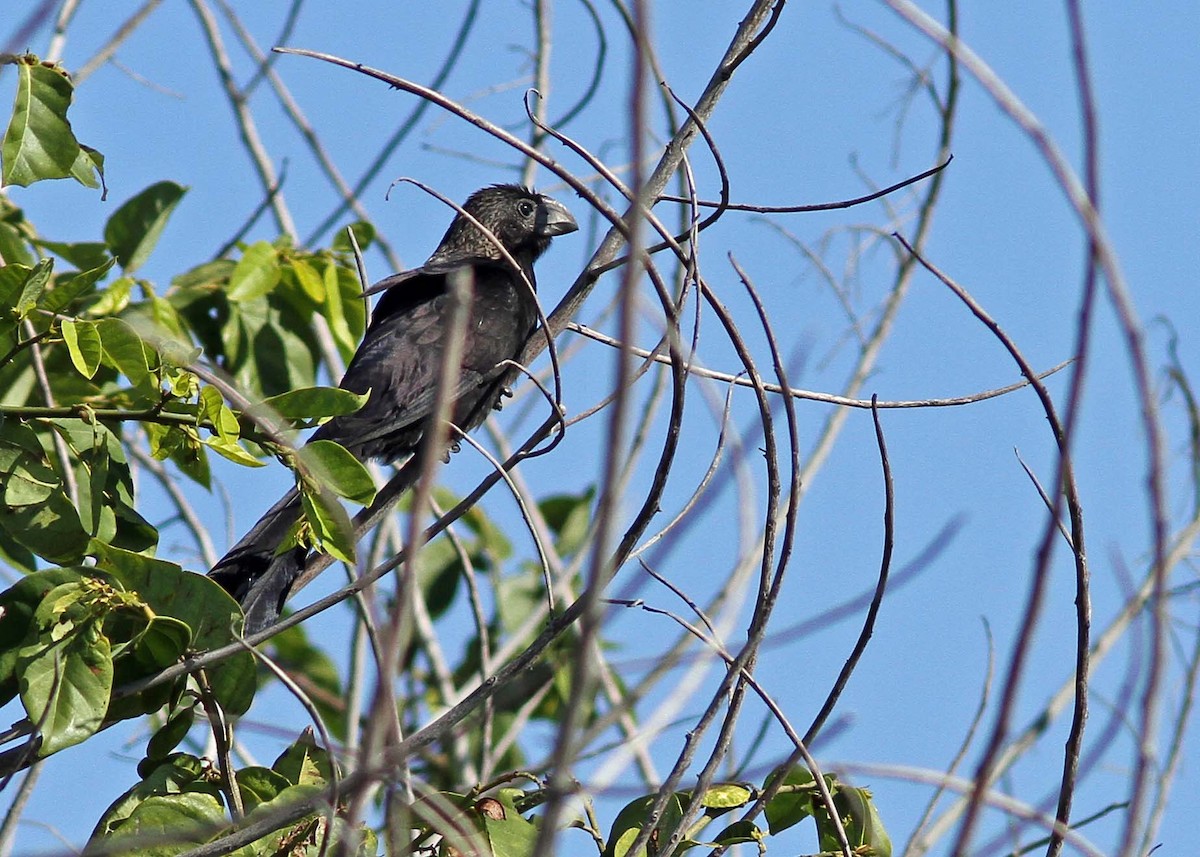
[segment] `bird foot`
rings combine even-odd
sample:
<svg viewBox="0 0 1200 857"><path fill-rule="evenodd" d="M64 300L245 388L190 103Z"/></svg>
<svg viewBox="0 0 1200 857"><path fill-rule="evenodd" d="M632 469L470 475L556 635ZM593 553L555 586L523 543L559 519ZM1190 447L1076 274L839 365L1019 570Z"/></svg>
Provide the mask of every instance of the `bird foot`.
<svg viewBox="0 0 1200 857"><path fill-rule="evenodd" d="M494 410L498 411L502 410L504 404L502 400L505 398L510 398L513 396L513 392L511 388L507 386L503 386L500 391L500 397L493 406Z"/></svg>

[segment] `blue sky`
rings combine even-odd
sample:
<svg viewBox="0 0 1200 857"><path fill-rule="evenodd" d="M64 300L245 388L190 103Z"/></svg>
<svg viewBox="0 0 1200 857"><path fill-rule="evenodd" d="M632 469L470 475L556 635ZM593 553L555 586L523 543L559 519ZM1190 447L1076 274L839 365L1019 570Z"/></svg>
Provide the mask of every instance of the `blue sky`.
<svg viewBox="0 0 1200 857"><path fill-rule="evenodd" d="M839 708L845 727L820 750L821 759L945 768L969 724L987 664L986 619L1001 666L1009 652L1045 514L1013 450L1045 481L1052 478L1053 445L1034 395L1026 391L962 408L883 413L896 484L897 566L913 560L952 520L962 525L918 577L888 596L872 643ZM1161 392L1172 324L1184 369L1200 366L1196 189L1199 177L1200 6L1176 3L1092 5L1086 19L1100 122L1103 215L1135 302ZM191 187L143 274L164 290L171 276L209 258L260 199L189 4L164 4L78 91L72 117L77 136L106 154L110 201L66 182L9 191L47 237L93 241L116 205L155 180L170 179ZM758 53L740 68L709 126L727 163L736 201L792 205L850 197L889 183L933 165L937 128L927 102L918 97L896 131L909 81L906 69L842 23L829 5L792 3ZM1029 142L972 80L966 80L944 192L925 251L929 259L969 289L1041 369L1064 360L1072 347L1085 248L1077 221ZM850 361L845 321L829 289L781 228L811 247L826 246L825 262L840 278L856 245L864 251L849 282L852 299L868 314L886 294L895 246L869 232L895 228L882 204L845 211L772 217L730 214L700 241L707 276L736 314L750 308L724 257L732 251L760 288L800 387L837 393ZM1101 301L1076 457L1094 578L1095 628L1103 628L1122 604L1128 576L1141 579L1148 545L1144 444L1127 356L1109 305ZM870 415L854 412L829 461L810 483L801 511L799 541L775 626L782 631L872 586L880 559L882 499ZM930 276L919 273L865 393L896 399L961 395L1013 382L1018 372L997 342ZM514 177L492 161L513 161L496 142L431 108L361 198L408 266L422 261L444 230L445 211L410 186L383 195L396 176L418 177L458 200L482 184ZM1056 4L971 3L960 9L962 36L1039 117L1078 170L1080 125L1063 8ZM365 2L305 5L288 44L334 53L425 83L443 58L465 6ZM289 55L275 65L346 175L355 177L417 101L342 69ZM104 757L92 743L49 760L26 814L16 854L59 847L39 821L79 843L106 804L130 783L143 736L125 725L107 737ZM486 2L444 92L521 134L531 26L526 3ZM681 98L696 99L742 14L741 4L676 0L653 4L654 34L665 75ZM811 718L858 631L857 616L763 654L759 677L799 724ZM1072 569L1061 547L1013 724L1020 729L1070 673L1073 654ZM287 200L304 237L330 212L334 196L263 86L252 104L274 165L288 158ZM726 491L658 569L699 595L718 586L734 553L736 498ZM628 49L607 11L610 55L596 100L566 130L612 164L626 161ZM555 6L549 113L557 115L584 91L597 43L580 3ZM531 462L523 473L538 495L582 490L600 477L599 422L581 425L555 455ZM1130 736L1117 727L1075 801L1079 818L1125 798L1130 762ZM1200 743L1190 737L1161 833L1165 854L1185 854L1200 801ZM67 36L64 63L78 69L138 3L82 4ZM880 3L850 3L841 13L945 76L935 49ZM1164 402L1172 522L1184 522L1191 511L1185 419L1176 394ZM1097 666L1091 737L1100 741L1130 663L1145 657L1144 629ZM1027 800L1041 800L1056 774L1065 725L1060 720L1004 786ZM872 787L894 840L906 839L928 794L924 786L860 775ZM284 471L262 475L226 471L237 536L288 482ZM540 292L551 307L593 248L587 228L559 241L539 267ZM580 412L603 395L613 355L592 345L567 367L565 404ZM713 430L696 398L673 502L680 503L712 455ZM658 618L616 613L608 632L631 662L672 632ZM282 4L240 4L245 26L266 46L281 27ZM708 317L700 354L709 366L730 370L733 356ZM1084 831L1106 854L1116 849L1119 812ZM1173 602L1181 646L1192 645L1196 599ZM799 404L802 438L810 445L829 406ZM446 473L447 483L465 491L481 468L460 455ZM616 290L616 279L601 280L580 320L595 320ZM692 159L704 197L716 197L711 161L697 148ZM215 498L196 497L223 546L225 511ZM753 399L737 395L734 424L753 428ZM1166 710L1179 705L1179 664L1167 672ZM583 205L543 173L537 182L580 212ZM787 748L775 734L757 760L764 766ZM515 522L510 502L490 497L488 513ZM664 768L680 741L672 734L660 743ZM642 594L676 610L667 592L643 587ZM18 49L46 51L46 29ZM367 259L375 279L389 272L381 256ZM13 74L0 75L0 100L11 97ZM579 160L553 145L550 152L583 173ZM1195 581L1187 566L1175 570L1175 586ZM911 214L912 199L900 193L890 203ZM240 81L251 67L232 46ZM977 844L1002 829L991 816ZM653 328L644 321L639 344L653 345ZM172 557L196 569L196 558L182 551ZM1048 383L1061 402L1065 376ZM275 237L264 221L250 237Z"/></svg>

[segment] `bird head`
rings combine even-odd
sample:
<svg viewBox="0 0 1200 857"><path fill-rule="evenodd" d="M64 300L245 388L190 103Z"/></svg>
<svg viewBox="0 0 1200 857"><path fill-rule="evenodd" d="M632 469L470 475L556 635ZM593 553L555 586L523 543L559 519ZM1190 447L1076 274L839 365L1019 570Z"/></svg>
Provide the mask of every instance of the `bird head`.
<svg viewBox="0 0 1200 857"><path fill-rule="evenodd" d="M518 185L502 184L483 188L473 193L462 208L493 234L510 254L531 264L547 249L553 237L576 231L578 226L574 218L564 205L549 197ZM428 264L460 258L485 258L498 260L504 258L494 241L460 213L455 218Z"/></svg>

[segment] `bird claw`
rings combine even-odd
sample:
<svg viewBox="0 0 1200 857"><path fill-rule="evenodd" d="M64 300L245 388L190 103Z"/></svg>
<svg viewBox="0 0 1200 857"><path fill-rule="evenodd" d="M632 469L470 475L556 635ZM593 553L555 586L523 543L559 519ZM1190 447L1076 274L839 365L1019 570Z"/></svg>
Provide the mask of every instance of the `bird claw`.
<svg viewBox="0 0 1200 857"><path fill-rule="evenodd" d="M513 392L511 388L507 386L503 386L500 391L500 398L494 403L493 408L494 410L498 411L502 410L504 404L502 400L505 398L510 398L513 396Z"/></svg>

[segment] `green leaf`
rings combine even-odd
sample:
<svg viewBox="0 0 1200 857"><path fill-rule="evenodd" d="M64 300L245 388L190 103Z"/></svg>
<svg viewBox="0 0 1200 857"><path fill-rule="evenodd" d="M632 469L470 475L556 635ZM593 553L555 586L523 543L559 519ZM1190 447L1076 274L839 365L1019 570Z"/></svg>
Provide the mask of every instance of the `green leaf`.
<svg viewBox="0 0 1200 857"><path fill-rule="evenodd" d="M35 307L49 281L53 266L53 260L48 258L40 261L33 267L25 278L15 299L12 303L11 312L18 318L25 318Z"/></svg>
<svg viewBox="0 0 1200 857"><path fill-rule="evenodd" d="M209 293L227 281L235 266L235 261L223 258L201 264L187 271L172 278L169 298L186 293Z"/></svg>
<svg viewBox="0 0 1200 857"><path fill-rule="evenodd" d="M123 204L107 221L104 232L105 242L126 273L132 273L144 263L156 245L171 214L188 189L171 181L163 181L150 186Z"/></svg>
<svg viewBox="0 0 1200 857"><path fill-rule="evenodd" d="M270 768L285 778L287 782L296 785L324 785L330 782L332 778L331 760L326 750L317 744L311 727L306 727L296 741L281 753Z"/></svg>
<svg viewBox="0 0 1200 857"><path fill-rule="evenodd" d="M211 386L205 386L200 391L198 399L199 405L198 417L211 423L217 437L223 441L236 441L240 435L240 427L237 418L229 407L225 403L220 391Z"/></svg>
<svg viewBox="0 0 1200 857"><path fill-rule="evenodd" d="M105 318L96 323L110 364L124 375L135 386L148 385L152 380L149 370L148 352L153 353L130 324L122 320L113 318Z"/></svg>
<svg viewBox="0 0 1200 857"><path fill-rule="evenodd" d="M731 845L747 843L755 843L761 846L764 838L764 834L759 827L749 820L735 821L725 828L714 840L714 844L727 847Z"/></svg>
<svg viewBox="0 0 1200 857"><path fill-rule="evenodd" d="M270 293L280 281L280 272L277 249L267 241L260 241L247 247L230 276L228 291L228 300L235 302L251 301Z"/></svg>
<svg viewBox="0 0 1200 857"><path fill-rule="evenodd" d="M50 642L56 642L77 627L98 618L92 614L84 599L89 592L88 579L84 578L79 581L66 582L54 587L46 593L34 614L34 621L40 636L45 637L48 633Z"/></svg>
<svg viewBox="0 0 1200 857"><path fill-rule="evenodd" d="M215 437L202 439L201 443L215 451L223 457L229 460L247 467L264 467L266 463L254 457L235 441Z"/></svg>
<svg viewBox="0 0 1200 857"><path fill-rule="evenodd" d="M721 809L726 810L744 806L750 802L753 792L745 785L734 783L714 785L704 793L701 799L701 805L708 809Z"/></svg>
<svg viewBox="0 0 1200 857"><path fill-rule="evenodd" d="M511 798L505 795L498 798L484 799L491 801L491 806L503 805L503 817L493 817L501 814L493 810L481 813L484 827L494 857L525 857L533 853L538 833L537 827L518 813L512 804Z"/></svg>
<svg viewBox="0 0 1200 857"><path fill-rule="evenodd" d="M351 831L343 819L335 816L332 827L326 827L325 811L318 810L289 823L234 853L241 857L281 857L293 855L310 855L316 857L321 853L321 842L328 841L328 855L353 855L357 857L376 857L377 844L371 831L360 826L357 830ZM251 824L260 820L278 816L288 808L299 804L322 805L322 787L314 785L292 785L247 813L246 821ZM353 849L340 847L340 843L359 843L361 832L363 844Z"/></svg>
<svg viewBox="0 0 1200 857"><path fill-rule="evenodd" d="M183 793L151 796L140 802L104 843L106 854L135 855L142 857L172 857L206 841L225 821L223 805L214 794L190 791ZM124 839L136 840L141 839L170 843L151 846L131 843L131 850L122 850L121 844Z"/></svg>
<svg viewBox="0 0 1200 857"><path fill-rule="evenodd" d="M16 665L20 648L37 640L38 628L33 616L47 593L61 584L81 581L82 576L78 570L67 568L54 568L28 574L0 594L0 704L5 704L17 695L18 690Z"/></svg>
<svg viewBox="0 0 1200 857"><path fill-rule="evenodd" d="M158 543L158 530L144 518L123 499L119 498L113 504L112 509L115 516L116 531L109 543L114 547L135 552L152 550ZM109 485L111 490L112 483L110 479Z"/></svg>
<svg viewBox="0 0 1200 857"><path fill-rule="evenodd" d="M211 471L208 457L203 451L203 445L195 434L172 426L168 431L174 435L177 440L169 447L168 456L180 469L188 477L206 489L211 489Z"/></svg>
<svg viewBox="0 0 1200 857"><path fill-rule="evenodd" d="M14 508L6 517L4 525L17 541L48 561L63 564L73 563L81 559L86 548L89 536L81 524L78 512L61 490L54 490L43 503Z"/></svg>
<svg viewBox="0 0 1200 857"><path fill-rule="evenodd" d="M296 280L304 293L316 304L322 304L326 299L326 290L324 280L320 273L305 259L296 258L291 260L290 265Z"/></svg>
<svg viewBox="0 0 1200 857"><path fill-rule="evenodd" d="M422 826L436 831L442 837L445 853L453 854L455 850L461 854L487 854L487 844L484 838L481 814L475 809L475 800L462 794L443 791L435 792L425 788L411 807L412 827Z"/></svg>
<svg viewBox="0 0 1200 857"><path fill-rule="evenodd" d="M631 855L629 850L643 828L650 820L650 811L656 800L656 795L647 795L635 799L625 806L618 814L610 831L603 857L646 857L647 853L645 848ZM683 818L682 805L678 794L672 794L663 810L661 818L656 826L660 830L667 830L675 828Z"/></svg>
<svg viewBox="0 0 1200 857"><path fill-rule="evenodd" d="M365 404L369 397L369 393L360 395L344 389L332 387L308 387L290 391L264 400L263 404L285 419L312 419L343 415L355 412Z"/></svg>
<svg viewBox="0 0 1200 857"><path fill-rule="evenodd" d="M362 306L361 289L348 270L344 273L351 278L352 290L347 289L342 277L342 270L338 265L331 263L324 268L324 280L326 295L324 314L343 358L349 360L357 348L359 338L354 329L359 327L358 317L363 311Z"/></svg>
<svg viewBox="0 0 1200 857"><path fill-rule="evenodd" d="M87 546L88 535L84 530L77 510L61 488L61 480L52 466L36 433L29 426L15 420L0 420L0 475L4 484L5 514L0 515L0 524L13 539L45 559L58 564L71 564L81 559Z"/></svg>
<svg viewBox="0 0 1200 857"><path fill-rule="evenodd" d="M19 506L42 502L60 483L59 477L50 465L38 436L30 426L15 420L3 420L0 424L0 475L4 476L4 504L8 506Z"/></svg>
<svg viewBox="0 0 1200 857"><path fill-rule="evenodd" d="M164 361L169 357L172 366L184 366L193 361L200 353L193 345L178 312L171 303L151 293L143 300L129 306L122 314L122 318L131 324L163 357Z"/></svg>
<svg viewBox="0 0 1200 857"><path fill-rule="evenodd" d="M160 670L177 663L188 649L191 642L192 633L190 627L184 622L171 616L153 616L135 645L134 656L150 671Z"/></svg>
<svg viewBox="0 0 1200 857"><path fill-rule="evenodd" d="M41 461L30 458L17 462L13 467L4 467L6 476L3 497L4 504L11 507L18 507L44 503L62 483L53 470ZM7 450L2 450L0 456L7 458Z"/></svg>
<svg viewBox="0 0 1200 857"><path fill-rule="evenodd" d="M365 253L370 245L374 240L376 233L375 227L371 223L364 221L357 221L346 227L353 232L361 252ZM334 235L332 243L332 249L337 252L352 252L352 246L346 234L346 229L339 229Z"/></svg>
<svg viewBox="0 0 1200 857"><path fill-rule="evenodd" d="M4 259L6 264L20 264L28 268L32 267L36 261L28 246L27 242L32 240L15 225L0 219L0 258Z"/></svg>
<svg viewBox="0 0 1200 857"><path fill-rule="evenodd" d="M42 308L52 312L61 312L78 298L93 291L95 284L105 276L115 263L115 259L108 257L94 267L86 268L74 275L68 273L57 277L52 289L46 293L41 303Z"/></svg>
<svg viewBox="0 0 1200 857"><path fill-rule="evenodd" d="M236 771L236 779L243 800L244 808L249 812L259 805L272 800L292 785L286 777L269 768L258 766L251 766Z"/></svg>
<svg viewBox="0 0 1200 857"><path fill-rule="evenodd" d="M171 714L164 725L151 736L146 749L146 758L154 760L165 759L185 738L195 720L195 703L193 702Z"/></svg>
<svg viewBox="0 0 1200 857"><path fill-rule="evenodd" d="M91 836L85 853L92 854L92 844L102 844L99 840L112 834L134 811L147 798L158 795L179 794L185 790L197 792L212 791L202 780L207 771L207 766L197 757L177 752L164 760L155 760L150 765L145 758L138 766L138 773L143 779L115 800L102 815Z"/></svg>
<svg viewBox="0 0 1200 857"><path fill-rule="evenodd" d="M157 531L134 510L132 477L119 439L102 425L77 419L55 419L49 421L50 428L64 439L71 453L78 491L78 504L71 504L57 487L42 508L27 508L17 524L10 525L7 519L0 519L7 526L12 526L15 537L33 547L46 558L69 550L73 554L87 548L86 538L81 546L76 539L85 532L120 546L140 550L153 546L157 541ZM56 562L73 562L78 558L73 556ZM64 348L60 353L65 368L66 358ZM48 466L52 462L43 456L41 461Z"/></svg>
<svg viewBox="0 0 1200 857"><path fill-rule="evenodd" d="M104 719L112 687L113 667L108 639L100 632L99 621L91 621L74 629L68 636L49 645L42 640L23 647L18 654L17 668L20 673L20 691L22 702L31 721L38 727L44 739L37 753L43 757L85 740L99 729Z"/></svg>
<svg viewBox="0 0 1200 857"><path fill-rule="evenodd" d="M30 550L13 539L12 535L0 527L0 561L6 562L12 568L26 574L36 571L38 564L36 556Z"/></svg>
<svg viewBox="0 0 1200 857"><path fill-rule="evenodd" d="M26 265L15 262L10 262L0 268L0 318L14 318L12 310L15 305L17 292L25 282L32 269L32 265Z"/></svg>
<svg viewBox="0 0 1200 857"><path fill-rule="evenodd" d="M314 542L319 549L344 562L353 563L355 554L352 522L342 505L329 492L312 490L301 490L301 499L306 519L311 529Z"/></svg>
<svg viewBox="0 0 1200 857"><path fill-rule="evenodd" d="M100 317L118 314L128 306L135 281L131 277L123 276L116 279L98 295L97 299L87 307L87 313L94 317Z"/></svg>
<svg viewBox="0 0 1200 857"><path fill-rule="evenodd" d="M315 440L299 450L301 459L322 487L327 487L339 496L349 499L366 506L373 501L377 490L365 465L343 447L331 440Z"/></svg>
<svg viewBox="0 0 1200 857"><path fill-rule="evenodd" d="M0 147L0 159L3 163L0 173L0 185L27 186L39 180L64 178L72 176L82 180L82 170L77 166L81 153L81 147L74 135L66 115L73 96L73 86L65 71L58 66L45 64L32 55L25 55L16 61L18 80L11 119Z"/></svg>
<svg viewBox="0 0 1200 857"><path fill-rule="evenodd" d="M209 681L214 695L228 714L239 716L246 713L252 704L256 689L256 667L253 655L246 650L219 663L209 670Z"/></svg>
<svg viewBox="0 0 1200 857"><path fill-rule="evenodd" d="M197 649L215 648L230 639L229 627L239 617L236 605L220 586L204 576L184 571L178 564L93 542L88 551L96 556L96 568L108 573L128 591L136 592L157 615L173 617L187 624L192 630Z"/></svg>
<svg viewBox="0 0 1200 857"><path fill-rule="evenodd" d="M199 394L200 386L200 379L192 372L184 368L176 368L167 374L166 379L172 395L180 399L191 399ZM192 406L177 402L176 406L191 411ZM194 412L199 412L197 406Z"/></svg>
<svg viewBox="0 0 1200 857"><path fill-rule="evenodd" d="M16 330L21 320L13 310L16 296L32 269L32 267L16 263L11 263L0 267L0 337L10 341ZM32 373L30 369L30 378L32 383Z"/></svg>
<svg viewBox="0 0 1200 857"><path fill-rule="evenodd" d="M862 788L857 788L838 783L834 792L834 804L842 821L847 838L852 849L865 857L891 857L892 851L891 841L884 828L869 790ZM814 813L823 850L836 851L839 847L834 826L827 812L818 804Z"/></svg>
<svg viewBox="0 0 1200 857"><path fill-rule="evenodd" d="M109 459L103 450L87 449L81 452L79 464L75 469L77 476L77 507L82 523L88 532L104 541L110 541L115 534L115 515L105 495L109 474Z"/></svg>
<svg viewBox="0 0 1200 857"><path fill-rule="evenodd" d="M79 182L89 188L99 188L104 186L104 154L86 145L80 144L80 151L71 169L71 176ZM107 200L107 188L105 187L101 196L102 201Z"/></svg>
<svg viewBox="0 0 1200 857"><path fill-rule="evenodd" d="M102 242L59 242L39 239L32 240L34 244L55 254L77 268L81 271L88 271L114 261L108 252L107 245Z"/></svg>
<svg viewBox="0 0 1200 857"><path fill-rule="evenodd" d="M81 375L89 379L93 378L100 365L104 351L100 335L93 322L66 319L61 322L61 331L72 362Z"/></svg>
<svg viewBox="0 0 1200 857"><path fill-rule="evenodd" d="M314 335L311 315L304 315L285 305L261 298L254 301L218 305L223 312L218 342L208 343L210 357L224 353L226 367L242 387L260 398L315 384L315 373L319 354Z"/></svg>
<svg viewBox="0 0 1200 857"><path fill-rule="evenodd" d="M798 788L777 793L766 805L765 810L769 832L774 836L813 814L813 791L815 780L811 773L805 768L798 766L788 771L784 777L785 786ZM769 776L764 784L764 790L768 788L781 773L776 771Z"/></svg>

